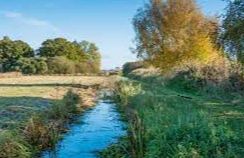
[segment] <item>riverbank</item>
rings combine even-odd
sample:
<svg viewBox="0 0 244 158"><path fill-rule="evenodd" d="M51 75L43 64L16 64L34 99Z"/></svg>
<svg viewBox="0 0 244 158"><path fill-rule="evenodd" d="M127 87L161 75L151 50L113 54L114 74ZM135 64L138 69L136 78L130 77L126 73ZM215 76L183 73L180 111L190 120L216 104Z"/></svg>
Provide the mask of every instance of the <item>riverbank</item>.
<svg viewBox="0 0 244 158"><path fill-rule="evenodd" d="M117 142L117 139L125 134L124 125L120 118L120 116L117 110L117 106L112 102L108 100L99 99L95 106L90 109L86 111L75 119L76 121L69 126L69 131L63 135L62 140L59 141L55 148L49 151L44 152L42 155L43 158L51 158L55 157L60 158L68 158L66 157L75 158L82 158L80 157L89 158L97 158L97 152L105 148L112 143Z"/></svg>
<svg viewBox="0 0 244 158"><path fill-rule="evenodd" d="M113 78L103 77L81 77L73 76L66 77L62 76L58 77L46 76L41 77L31 76L21 76L23 77L18 77L6 79L4 78L0 80L0 113L1 117L0 126L0 157L6 158L11 157L32 157L41 150L53 147L59 139L62 133L66 131L67 124L72 120L73 116L79 114L96 103L97 99L96 95L101 88L106 88L111 85Z"/></svg>
<svg viewBox="0 0 244 158"><path fill-rule="evenodd" d="M166 81L162 77L150 75L145 77L133 75L130 79L123 80L118 83L115 92L116 100L120 103L120 107L125 115L128 122L128 137L122 138L120 142L112 146L101 152L102 158L122 157L142 158L161 157L233 157L241 158L244 153L244 117L243 98L242 93L230 93L223 95L207 93L201 91L197 92L179 86L183 83Z"/></svg>

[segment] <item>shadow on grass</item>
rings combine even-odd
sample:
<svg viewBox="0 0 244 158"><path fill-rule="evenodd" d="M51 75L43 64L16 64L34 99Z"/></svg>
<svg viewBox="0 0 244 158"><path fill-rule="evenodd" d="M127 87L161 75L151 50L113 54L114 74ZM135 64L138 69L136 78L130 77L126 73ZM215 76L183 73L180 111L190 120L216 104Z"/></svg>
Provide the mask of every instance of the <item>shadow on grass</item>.
<svg viewBox="0 0 244 158"><path fill-rule="evenodd" d="M45 110L55 103L59 101L59 100L40 98L42 97L30 97L25 96L21 97L0 97L0 130L3 129L15 129L19 127L21 127L22 123L23 123L34 114L37 114Z"/></svg>

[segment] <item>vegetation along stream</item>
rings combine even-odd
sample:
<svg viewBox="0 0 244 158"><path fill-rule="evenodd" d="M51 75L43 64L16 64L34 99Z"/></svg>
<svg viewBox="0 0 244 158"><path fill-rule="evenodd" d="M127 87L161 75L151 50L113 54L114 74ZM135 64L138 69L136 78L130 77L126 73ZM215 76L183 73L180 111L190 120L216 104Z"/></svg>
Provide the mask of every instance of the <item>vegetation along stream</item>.
<svg viewBox="0 0 244 158"><path fill-rule="evenodd" d="M79 117L77 122L71 125L69 132L64 135L62 140L57 144L56 149L49 151L44 152L42 158L82 158L96 158L96 152L105 148L112 143L116 142L117 139L125 134L124 126L125 126L121 120L115 104L101 99L93 109L89 110Z"/></svg>

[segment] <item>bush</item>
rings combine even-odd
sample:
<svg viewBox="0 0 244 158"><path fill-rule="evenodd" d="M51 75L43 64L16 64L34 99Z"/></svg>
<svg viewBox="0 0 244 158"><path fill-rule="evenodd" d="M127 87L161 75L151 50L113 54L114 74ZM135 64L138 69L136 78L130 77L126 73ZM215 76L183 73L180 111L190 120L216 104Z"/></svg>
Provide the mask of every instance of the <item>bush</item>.
<svg viewBox="0 0 244 158"><path fill-rule="evenodd" d="M139 62L127 62L127 63L123 65L123 69L122 72L123 70L123 75L125 75L125 76L129 74L131 72L136 69L143 68L145 68L146 67L145 62L141 61L137 61Z"/></svg>
<svg viewBox="0 0 244 158"><path fill-rule="evenodd" d="M21 70L23 74L35 74L37 73L36 64L36 60L32 58L23 58L19 61L19 65Z"/></svg>
<svg viewBox="0 0 244 158"><path fill-rule="evenodd" d="M58 57L49 58L47 62L48 66L48 70L50 71L47 71L51 74L74 74L75 72L75 66L74 62L70 60L65 57L60 57L62 56Z"/></svg>
<svg viewBox="0 0 244 158"><path fill-rule="evenodd" d="M82 62L83 63L76 63L75 66L75 73L83 73L81 74L88 72L88 68L89 69L87 64Z"/></svg>
<svg viewBox="0 0 244 158"><path fill-rule="evenodd" d="M80 97L76 94L70 90L67 93L64 97L62 101L48 108L48 110L44 113L40 115L34 116L28 121L26 125L23 133L25 138L28 143L34 147L36 147L38 151L42 149L53 147L54 147L59 138L60 131L61 132L64 128L65 122L67 122L78 110L77 106L80 102Z"/></svg>
<svg viewBox="0 0 244 158"><path fill-rule="evenodd" d="M218 96L226 94L227 91L230 92L244 91L244 74L243 67L236 62L232 62L227 59L223 58L211 62L207 65L208 64L202 65L194 64L186 66L186 67L176 71L176 73L167 79L169 80L168 85L176 87L179 91L179 89L185 90L191 92L195 91L196 92L208 92L210 95L215 94Z"/></svg>
<svg viewBox="0 0 244 158"><path fill-rule="evenodd" d="M75 72L78 73L90 73L95 74L100 72L100 68L95 64L97 63L91 62L83 62L77 63L76 61L75 68Z"/></svg>
<svg viewBox="0 0 244 158"><path fill-rule="evenodd" d="M46 62L46 59L44 58L36 58L36 64L35 62L36 69L36 73L39 74L44 74L48 72L48 66Z"/></svg>
<svg viewBox="0 0 244 158"><path fill-rule="evenodd" d="M244 91L244 66L236 63L233 63L231 67L230 75L229 78L229 82L230 80L232 90L240 91Z"/></svg>
<svg viewBox="0 0 244 158"><path fill-rule="evenodd" d="M77 105L81 103L81 99L79 95L75 93L71 90L69 90L65 96L64 95L63 101L66 108L68 109L69 113L76 113L78 110Z"/></svg>
<svg viewBox="0 0 244 158"><path fill-rule="evenodd" d="M115 86L114 87L114 93L117 101L121 102L121 104L126 106L128 103L129 98L134 96L141 92L142 91L141 86L142 85L138 84L128 81L124 80L126 81L123 81L117 82Z"/></svg>
<svg viewBox="0 0 244 158"><path fill-rule="evenodd" d="M40 149L44 149L49 147L53 147L57 141L59 137L58 138L58 133L54 126L51 125L53 124L48 124L41 118L37 116L38 117L32 117L27 124L24 131L24 135L26 140L32 145L36 147L40 150Z"/></svg>
<svg viewBox="0 0 244 158"><path fill-rule="evenodd" d="M14 71L21 72L24 74L34 74L36 73L35 60L32 58L20 58L19 60L8 62L10 63L5 63L4 67L8 67L8 72Z"/></svg>
<svg viewBox="0 0 244 158"><path fill-rule="evenodd" d="M49 119L60 120L64 120L69 119L71 115L77 113L79 109L78 109L77 105L81 103L81 100L79 95L75 93L71 90L69 90L66 94L61 102L54 104L47 112L47 116L48 114Z"/></svg>
<svg viewBox="0 0 244 158"><path fill-rule="evenodd" d="M46 73L48 68L47 69L47 65L46 62L44 58L20 58L20 59L16 61L13 63L11 63L11 65L9 69L11 71L18 71L23 73L24 74L42 74Z"/></svg>

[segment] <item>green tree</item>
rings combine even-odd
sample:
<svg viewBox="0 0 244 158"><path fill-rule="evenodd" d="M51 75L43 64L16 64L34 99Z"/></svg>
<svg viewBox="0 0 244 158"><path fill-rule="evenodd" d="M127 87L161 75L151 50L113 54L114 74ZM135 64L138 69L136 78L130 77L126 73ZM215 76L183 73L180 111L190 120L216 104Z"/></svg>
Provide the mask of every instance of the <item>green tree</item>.
<svg viewBox="0 0 244 158"><path fill-rule="evenodd" d="M15 66L19 59L20 60L22 58L27 58L34 57L34 50L26 43L20 40L14 41L9 38L9 37L5 37L1 40L0 41L0 63L2 64L4 72L9 71L15 71L19 69Z"/></svg>
<svg viewBox="0 0 244 158"><path fill-rule="evenodd" d="M32 57L30 58L21 58L14 63L12 63L12 65L11 69L13 70L22 72L24 74L42 74L46 73L48 69L47 64L44 58L38 58Z"/></svg>
<svg viewBox="0 0 244 158"><path fill-rule="evenodd" d="M85 56L83 52L80 49L78 45L73 42L68 41L67 39L61 38L57 38L53 39L49 39L43 42L41 48L40 46L39 52L38 54L42 57L49 57L64 56L71 60L76 61L80 61L84 60Z"/></svg>
<svg viewBox="0 0 244 158"><path fill-rule="evenodd" d="M91 72L98 73L100 71L101 63L101 55L97 46L93 43L87 41L83 41L79 43L78 43L82 52L84 52L86 56L87 61L86 61L88 65L90 65L92 70L90 70Z"/></svg>
<svg viewBox="0 0 244 158"><path fill-rule="evenodd" d="M22 58L16 62L16 67L19 67L15 69L19 69L23 74L36 74L37 72L36 64L36 60L33 58Z"/></svg>
<svg viewBox="0 0 244 158"><path fill-rule="evenodd" d="M244 64L244 1L242 0L229 0L228 6L227 8L227 12L224 17L223 26L222 40L224 47L229 53L232 57L234 57L240 62L243 64Z"/></svg>
<svg viewBox="0 0 244 158"><path fill-rule="evenodd" d="M48 66L46 60L48 59L44 58L35 58L36 62L35 61L36 73L39 74L44 74L48 72Z"/></svg>

